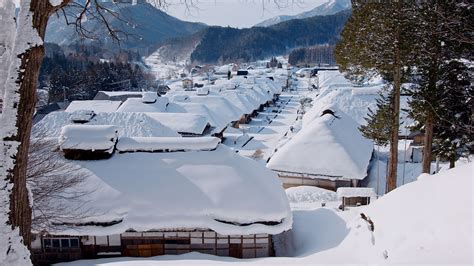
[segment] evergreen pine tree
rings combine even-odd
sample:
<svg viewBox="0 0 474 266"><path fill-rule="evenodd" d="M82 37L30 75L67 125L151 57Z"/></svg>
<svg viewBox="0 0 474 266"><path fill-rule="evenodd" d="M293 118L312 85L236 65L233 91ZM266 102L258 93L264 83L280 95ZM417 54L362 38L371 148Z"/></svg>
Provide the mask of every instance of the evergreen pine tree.
<svg viewBox="0 0 474 266"><path fill-rule="evenodd" d="M444 64L441 70L440 79L438 83L441 92L439 104L437 108L436 119L434 134L434 154L435 154L450 161L450 168L455 167L455 161L464 153L468 153L468 144L474 142L471 125L472 121L472 96L474 93L474 88L471 82L472 78L472 69L470 69L460 61L453 60L448 63Z"/></svg>
<svg viewBox="0 0 474 266"><path fill-rule="evenodd" d="M393 95L390 93L393 91L385 89L379 93L379 98L377 99L376 110L370 109L369 107L368 115L365 119L367 123L366 125L363 125L359 128L363 135L365 137L373 140L376 145L383 146L388 145L390 141L391 131L392 131L391 124L391 113L393 101Z"/></svg>
<svg viewBox="0 0 474 266"><path fill-rule="evenodd" d="M353 12L344 29L341 40L336 47L336 60L342 70L355 80L363 81L368 74L375 72L381 75L391 86L392 90L391 94L390 115L390 153L387 180L387 188L390 192L396 187L398 160L398 145L400 106L400 87L406 76L406 71L412 59L410 44L414 41L411 35L412 29L412 12L413 5L404 1L390 2L372 2L352 0Z"/></svg>
<svg viewBox="0 0 474 266"><path fill-rule="evenodd" d="M469 17L473 18L471 12L466 12L468 6L462 5L455 1L434 1L432 2L421 2L417 4L414 14L417 22L414 34L417 42L412 45L416 55L415 65L416 69L416 79L412 82L416 85L411 88L412 97L410 104L410 115L417 123L416 128L424 130L424 140L422 170L425 173L430 173L433 143L443 144L444 154L451 152L450 158L454 158L453 149L445 146L450 141L444 138L436 140L435 131L436 123L444 119L448 120L452 118L448 111L439 109L446 97L446 92L450 90L451 86L459 86L459 81L453 78L441 77L448 68L452 71L462 71L459 67L450 61L467 56L468 57L473 45L459 40L469 26ZM440 114L447 114L446 118L441 117ZM453 25L460 29L453 30ZM467 98L459 99L464 102ZM453 77L457 75L453 73Z"/></svg>

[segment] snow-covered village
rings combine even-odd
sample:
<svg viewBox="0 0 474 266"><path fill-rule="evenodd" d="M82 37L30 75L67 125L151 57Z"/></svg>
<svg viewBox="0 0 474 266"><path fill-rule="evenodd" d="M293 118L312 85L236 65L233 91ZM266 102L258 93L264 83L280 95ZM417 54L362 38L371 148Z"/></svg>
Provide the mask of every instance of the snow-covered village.
<svg viewBox="0 0 474 266"><path fill-rule="evenodd" d="M469 1L243 0L0 0L0 266L33 265L83 266L88 265L390 265L474 265L473 185L474 171L473 35L474 5Z"/></svg>

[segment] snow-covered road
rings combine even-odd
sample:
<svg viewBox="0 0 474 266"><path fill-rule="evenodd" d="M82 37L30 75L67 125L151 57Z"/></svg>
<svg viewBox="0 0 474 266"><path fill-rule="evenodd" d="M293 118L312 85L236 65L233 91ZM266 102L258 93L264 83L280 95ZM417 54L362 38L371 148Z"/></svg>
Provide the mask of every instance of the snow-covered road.
<svg viewBox="0 0 474 266"><path fill-rule="evenodd" d="M248 124L241 124L240 129L228 131L223 135L227 138L224 143L240 153L241 155L249 157L265 163L269 157L273 154L274 149L284 142L290 129L296 122L300 96L298 92L284 92L274 106L267 107L263 112L259 112L257 116Z"/></svg>

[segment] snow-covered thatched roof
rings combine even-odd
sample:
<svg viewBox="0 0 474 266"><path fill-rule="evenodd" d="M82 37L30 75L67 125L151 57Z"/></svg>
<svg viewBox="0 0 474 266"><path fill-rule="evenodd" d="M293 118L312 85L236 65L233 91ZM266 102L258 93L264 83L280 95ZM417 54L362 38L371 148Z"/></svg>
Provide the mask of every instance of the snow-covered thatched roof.
<svg viewBox="0 0 474 266"><path fill-rule="evenodd" d="M121 103L120 101L100 100L85 100L83 101L72 101L66 109L65 111L67 112L84 111L94 111L95 113L106 112L112 112L116 111L119 107Z"/></svg>
<svg viewBox="0 0 474 266"><path fill-rule="evenodd" d="M118 137L118 131L117 127L110 125L67 125L62 128L61 134L59 137L59 146L61 150L79 150L102 151L107 151L108 153L112 153Z"/></svg>
<svg viewBox="0 0 474 266"><path fill-rule="evenodd" d="M358 129L359 125L351 118L343 112L332 109L337 117L328 113L317 118L309 124L304 126L295 136L280 148L272 157L266 166L276 171L307 175L309 177L320 178L324 178L333 180L338 179L364 179L367 175L367 171L373 149L373 145L371 141L363 137Z"/></svg>
<svg viewBox="0 0 474 266"><path fill-rule="evenodd" d="M220 138L210 137L182 138L183 137L136 137L132 138L128 137L124 137L119 140L117 146L117 150L121 152L130 152L143 151L147 152L166 151L207 151L216 149L218 144L220 143Z"/></svg>
<svg viewBox="0 0 474 266"><path fill-rule="evenodd" d="M119 136L134 137L179 137L178 133L154 119L142 113L111 112L113 113L97 113L84 125L113 125L118 127L119 131ZM33 136L41 138L46 137L57 137L60 135L62 127L67 125L74 124L73 120L75 113L59 112L54 112L45 116L41 121L34 125L33 130Z"/></svg>
<svg viewBox="0 0 474 266"><path fill-rule="evenodd" d="M209 119L203 115L191 113L144 113L152 119L166 126L179 133L192 134L199 135L203 134L207 127L210 123Z"/></svg>
<svg viewBox="0 0 474 266"><path fill-rule="evenodd" d="M291 228L292 216L285 193L277 176L263 165L250 159L240 156L222 144L212 151L205 151L154 153L147 152L127 153L118 153L106 160L94 161L74 161L92 174L92 178L100 180L100 184L94 183L94 192L89 195L87 201L95 215L82 219L73 220L74 226L49 233L71 235L102 235L119 234L131 229L138 231L200 228L213 230L221 234L246 234L263 233L276 234ZM103 227L83 224L88 223L108 223L113 225Z"/></svg>
<svg viewBox="0 0 474 266"><path fill-rule="evenodd" d="M185 113L194 114L206 117L210 124L213 128L212 133L219 133L226 128L230 121L227 120L225 116L221 113L214 111L209 108L204 104L200 103L178 102L171 102L168 107L167 110L168 113Z"/></svg>
<svg viewBox="0 0 474 266"><path fill-rule="evenodd" d="M155 99L157 100L150 103L145 101L149 100L150 94L147 94L147 95L144 102L142 98L128 98L117 110L117 112L164 112L168 103L169 102L167 97L158 97Z"/></svg>

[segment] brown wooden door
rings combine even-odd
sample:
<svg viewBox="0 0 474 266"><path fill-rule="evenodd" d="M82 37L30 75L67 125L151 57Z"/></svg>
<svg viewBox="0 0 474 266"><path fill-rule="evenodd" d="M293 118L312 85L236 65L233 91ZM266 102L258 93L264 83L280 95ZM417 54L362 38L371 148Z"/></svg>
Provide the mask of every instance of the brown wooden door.
<svg viewBox="0 0 474 266"><path fill-rule="evenodd" d="M242 258L242 245L240 244L229 244L229 256L232 257L238 258Z"/></svg>

